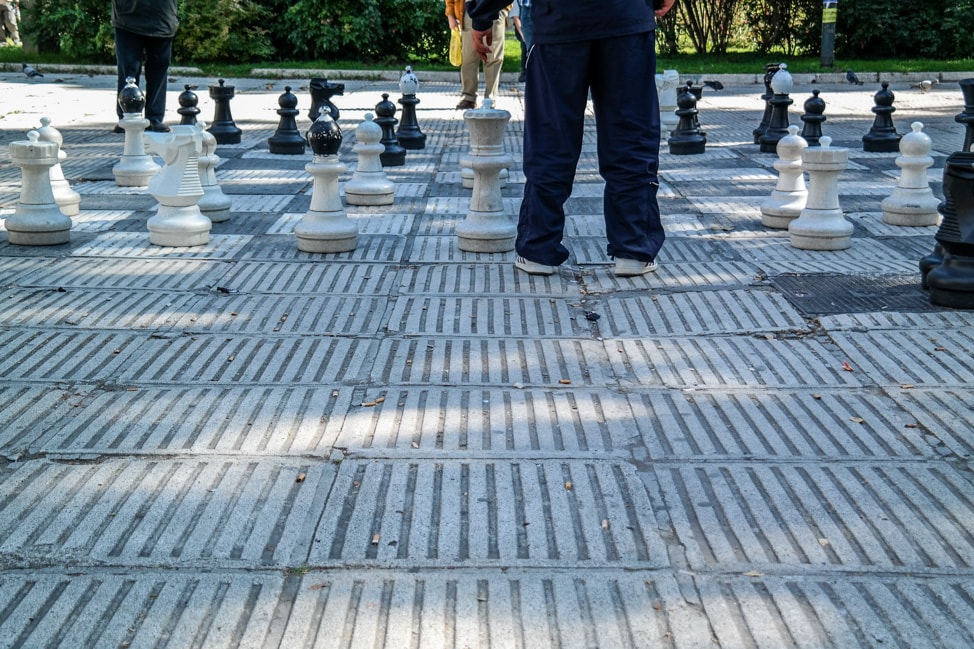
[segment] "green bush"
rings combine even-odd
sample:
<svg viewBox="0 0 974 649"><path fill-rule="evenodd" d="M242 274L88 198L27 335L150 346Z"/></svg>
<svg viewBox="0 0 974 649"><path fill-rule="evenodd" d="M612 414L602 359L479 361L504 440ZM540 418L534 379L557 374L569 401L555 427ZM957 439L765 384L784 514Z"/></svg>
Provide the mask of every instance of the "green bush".
<svg viewBox="0 0 974 649"><path fill-rule="evenodd" d="M230 62L266 60L275 54L268 31L263 25L271 20L271 10L252 0L180 0L180 27L175 39L173 51L174 59L181 62Z"/></svg>
<svg viewBox="0 0 974 649"><path fill-rule="evenodd" d="M37 45L40 51L61 53L83 62L114 62L114 40L111 25L111 5L103 0L33 0L22 8L22 29Z"/></svg>
<svg viewBox="0 0 974 649"><path fill-rule="evenodd" d="M948 59L969 56L974 49L974 32L969 28L974 21L974 0L927 0L923 2L891 3L886 0L856 0L856 2L840 2L838 7L836 52L843 57L881 58L886 57L930 57Z"/></svg>

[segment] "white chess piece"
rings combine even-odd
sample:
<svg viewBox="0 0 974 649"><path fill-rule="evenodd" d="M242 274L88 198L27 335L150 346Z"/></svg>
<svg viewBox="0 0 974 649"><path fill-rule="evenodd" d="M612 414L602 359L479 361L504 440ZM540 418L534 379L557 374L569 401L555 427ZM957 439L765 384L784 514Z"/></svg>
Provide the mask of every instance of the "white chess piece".
<svg viewBox="0 0 974 649"><path fill-rule="evenodd" d="M808 195L805 207L798 218L791 222L788 227L791 245L796 248L812 250L842 250L851 247L854 226L845 218L839 202L838 175L847 168L849 157L848 149L831 147L832 137L824 136L820 139L821 147L807 147L802 153L802 167L809 175Z"/></svg>
<svg viewBox="0 0 974 649"><path fill-rule="evenodd" d="M882 201L883 221L888 224L900 226L932 226L940 223L940 215L937 208L940 202L930 188L926 170L935 162L930 155L932 148L931 138L921 131L924 125L920 122L914 122L911 126L912 131L902 138L899 145L901 155L894 161L902 170L896 186L891 195Z"/></svg>
<svg viewBox="0 0 974 649"><path fill-rule="evenodd" d="M787 229L791 221L799 217L801 210L805 207L808 193L805 185L802 168L802 152L808 147L808 143L800 136L796 125L789 125L788 134L780 139L776 146L778 158L773 165L780 174L773 193L761 204L762 224L770 228Z"/></svg>

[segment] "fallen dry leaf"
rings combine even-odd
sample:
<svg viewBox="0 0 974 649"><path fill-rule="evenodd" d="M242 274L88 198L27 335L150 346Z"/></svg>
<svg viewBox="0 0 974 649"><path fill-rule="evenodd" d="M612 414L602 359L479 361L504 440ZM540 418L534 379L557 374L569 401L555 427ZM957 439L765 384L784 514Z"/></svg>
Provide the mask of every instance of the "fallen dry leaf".
<svg viewBox="0 0 974 649"><path fill-rule="evenodd" d="M297 483L301 483L306 479L306 475L305 473L301 473L297 476L296 481Z"/></svg>
<svg viewBox="0 0 974 649"><path fill-rule="evenodd" d="M864 419L860 417L854 416L849 419L853 422L861 424L865 422L865 419Z"/></svg>
<svg viewBox="0 0 974 649"><path fill-rule="evenodd" d="M842 366L842 370L850 372L854 371L853 367L847 362L849 361L843 361Z"/></svg>

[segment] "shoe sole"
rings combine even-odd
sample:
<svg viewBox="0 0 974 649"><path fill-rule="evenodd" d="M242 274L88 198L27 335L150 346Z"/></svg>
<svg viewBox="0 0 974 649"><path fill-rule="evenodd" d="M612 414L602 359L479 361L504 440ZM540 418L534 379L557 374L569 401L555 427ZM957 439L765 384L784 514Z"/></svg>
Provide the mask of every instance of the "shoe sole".
<svg viewBox="0 0 974 649"><path fill-rule="evenodd" d="M533 263L529 265L515 260L515 267L523 272L533 275L548 276L554 274L554 268L549 266Z"/></svg>
<svg viewBox="0 0 974 649"><path fill-rule="evenodd" d="M616 270L615 275L619 277L635 277L655 272L658 268L658 264L654 262L636 271L622 271Z"/></svg>

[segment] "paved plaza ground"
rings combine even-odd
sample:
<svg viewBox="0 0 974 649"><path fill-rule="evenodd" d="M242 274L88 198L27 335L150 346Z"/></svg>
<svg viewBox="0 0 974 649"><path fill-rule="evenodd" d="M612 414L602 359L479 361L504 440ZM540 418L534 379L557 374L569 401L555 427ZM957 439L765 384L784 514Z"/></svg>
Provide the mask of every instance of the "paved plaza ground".
<svg viewBox="0 0 974 649"><path fill-rule="evenodd" d="M787 233L761 226L759 206L776 184L775 155L760 153L751 136L763 113L763 85L729 79L723 92L704 91L698 118L709 140L704 155L662 155L660 201L668 237L655 275L616 279L605 251L594 129L589 130L568 210L569 261L550 277L530 277L513 269L513 255L460 252L453 229L468 212L470 192L461 187L459 162L470 146L455 82L421 75L419 122L428 143L387 174L398 184L394 206L346 209L361 233L356 251L328 256L298 252L292 229L311 204L310 155L271 155L266 142L277 126L278 97L289 84L299 96L299 129L308 128L308 80L234 79L233 117L243 132L242 144L221 146L217 178L233 203L233 217L213 226L209 244L186 249L150 246L146 224L156 202L144 189L115 187L112 171L124 139L114 134L114 76L48 72L41 80L0 72L0 216L12 215L22 182L6 148L47 115L64 136L65 174L82 199L69 244L42 248L10 245L0 229L0 648L596 648L959 648L974 644L974 313L933 306L919 284L918 260L933 250L935 227L905 228L883 224L879 205L897 183L896 154L863 153L861 139L871 125L875 79L861 87L797 78L792 123L815 87L827 103L825 132L852 157L840 180L841 204L855 231L851 249L817 253L791 247ZM929 178L939 198L945 157L963 144L962 97L954 78L923 94L894 78L897 129L921 120L935 147ZM348 80L340 106L346 181L355 169L354 131L385 93L399 97L394 80ZM502 196L513 219L521 192L522 86L505 81L496 103L513 114L504 144L515 160ZM168 87L171 124L184 83L196 84L203 120L212 117L211 79L176 75Z"/></svg>

